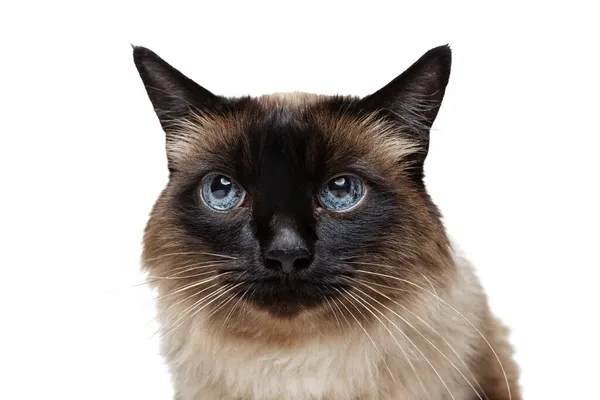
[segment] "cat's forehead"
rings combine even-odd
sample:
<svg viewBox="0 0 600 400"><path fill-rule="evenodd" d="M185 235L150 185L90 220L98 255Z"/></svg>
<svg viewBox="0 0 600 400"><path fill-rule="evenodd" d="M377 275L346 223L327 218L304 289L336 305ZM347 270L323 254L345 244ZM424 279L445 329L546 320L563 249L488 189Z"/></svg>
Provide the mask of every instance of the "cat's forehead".
<svg viewBox="0 0 600 400"><path fill-rule="evenodd" d="M267 94L258 97L254 100L269 108L280 107L299 108L308 105L313 105L323 100L327 100L330 96L321 95L304 92L283 92L279 93Z"/></svg>
<svg viewBox="0 0 600 400"><path fill-rule="evenodd" d="M183 169L195 169L195 164L211 160L221 163L242 162L247 165L257 165L282 156L298 167L326 168L356 161L370 165L383 174L397 172L399 161L418 150L418 145L402 134L402 127L371 114L353 112L351 108L353 99L327 96L298 92L294 93L280 93L234 101L229 109L220 113L196 115L180 123L176 140L166 143L169 156Z"/></svg>

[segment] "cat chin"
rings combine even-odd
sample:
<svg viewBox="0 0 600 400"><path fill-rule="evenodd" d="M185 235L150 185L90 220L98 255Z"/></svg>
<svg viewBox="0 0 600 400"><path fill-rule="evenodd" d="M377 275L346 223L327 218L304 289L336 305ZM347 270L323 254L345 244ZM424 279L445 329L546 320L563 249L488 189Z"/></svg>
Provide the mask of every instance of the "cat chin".
<svg viewBox="0 0 600 400"><path fill-rule="evenodd" d="M203 324L219 334L230 335L239 339L265 340L276 339L279 343L283 342L293 344L304 340L308 337L317 337L325 333L332 337L343 333L343 328L336 318L341 316L335 316L331 314L331 305L335 298L331 297L326 301L321 298L319 301L281 300L276 302L263 300L249 299L245 295L233 310L229 307L224 307L216 312L208 311ZM231 303L235 303L241 299L237 296L238 300L232 300Z"/></svg>
<svg viewBox="0 0 600 400"><path fill-rule="evenodd" d="M247 301L251 307L267 314L273 318L289 320L299 317L301 313L309 313L319 308L324 304L325 300L317 295L319 289L307 287L307 288L293 292L282 288L276 288L271 291L265 290L261 293L257 293L252 299Z"/></svg>
<svg viewBox="0 0 600 400"><path fill-rule="evenodd" d="M261 305L254 305L258 308L266 313L271 317L276 319L291 320L289 321L299 318L301 313L307 309L300 304L288 303L281 303L283 304Z"/></svg>
<svg viewBox="0 0 600 400"><path fill-rule="evenodd" d="M268 343L274 340L281 344L285 343L291 346L296 345L311 337L317 337L326 331L332 337L342 332L332 321L322 318L326 315L325 307L319 306L309 309L294 306L266 307L245 301L243 316L238 314L230 317L225 323L223 315L212 315L211 318L205 319L203 324L208 330L220 336L224 339L228 337L240 340L249 340L255 343L261 342Z"/></svg>

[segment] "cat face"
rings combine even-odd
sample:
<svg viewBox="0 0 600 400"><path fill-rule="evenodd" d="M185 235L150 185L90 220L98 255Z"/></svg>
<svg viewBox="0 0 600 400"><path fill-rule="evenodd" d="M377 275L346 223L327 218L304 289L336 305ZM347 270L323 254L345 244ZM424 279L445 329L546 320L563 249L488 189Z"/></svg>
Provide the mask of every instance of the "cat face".
<svg viewBox="0 0 600 400"><path fill-rule="evenodd" d="M170 179L154 208L145 233L144 263L162 294L192 311L207 310L211 318L228 319L237 310L248 310L277 319L292 320L305 311L325 315L330 311L351 312L351 296L371 296L382 304L401 297L405 283L439 278L446 272L447 242L437 211L423 185L423 163L428 149L429 131L441 103L450 70L450 50L446 47L434 48L390 84L366 98L332 97L297 93L231 99L218 96L195 84L146 48L135 47L134 60L165 132ZM376 285L378 290L366 291Z"/></svg>

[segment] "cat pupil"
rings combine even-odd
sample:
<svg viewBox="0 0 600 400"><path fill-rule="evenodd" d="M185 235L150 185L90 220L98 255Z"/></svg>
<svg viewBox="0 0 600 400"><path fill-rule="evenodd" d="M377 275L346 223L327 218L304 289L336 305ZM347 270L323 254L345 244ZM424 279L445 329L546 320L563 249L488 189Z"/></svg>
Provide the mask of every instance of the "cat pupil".
<svg viewBox="0 0 600 400"><path fill-rule="evenodd" d="M212 180L211 187L211 193L215 199L222 199L226 197L231 190L232 185L230 180L223 176L219 176Z"/></svg>
<svg viewBox="0 0 600 400"><path fill-rule="evenodd" d="M330 181L329 190L332 195L336 197L342 198L348 195L350 191L350 180L344 177L340 177Z"/></svg>
<svg viewBox="0 0 600 400"><path fill-rule="evenodd" d="M343 177L340 177L333 181L335 182L334 183L339 186L345 185L344 184L346 181L347 180Z"/></svg>

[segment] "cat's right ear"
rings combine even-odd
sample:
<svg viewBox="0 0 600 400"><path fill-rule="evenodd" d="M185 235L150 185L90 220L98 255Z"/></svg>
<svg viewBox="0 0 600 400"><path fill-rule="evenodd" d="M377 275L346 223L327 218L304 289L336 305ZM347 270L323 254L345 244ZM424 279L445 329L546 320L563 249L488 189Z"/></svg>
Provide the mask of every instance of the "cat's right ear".
<svg viewBox="0 0 600 400"><path fill-rule="evenodd" d="M359 102L364 109L383 111L391 118L401 122L404 127L413 134L413 137L425 145L429 143L429 131L432 126L440 108L450 76L452 54L449 45L444 45L432 49L427 52L400 75L376 92L364 98Z"/></svg>
<svg viewBox="0 0 600 400"><path fill-rule="evenodd" d="M178 127L177 123L190 117L195 114L201 114L208 111L216 111L227 101L223 97L217 96L194 82L169 64L152 51L140 46L132 46L134 62L156 113L163 128L168 137Z"/></svg>

